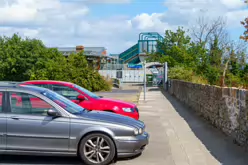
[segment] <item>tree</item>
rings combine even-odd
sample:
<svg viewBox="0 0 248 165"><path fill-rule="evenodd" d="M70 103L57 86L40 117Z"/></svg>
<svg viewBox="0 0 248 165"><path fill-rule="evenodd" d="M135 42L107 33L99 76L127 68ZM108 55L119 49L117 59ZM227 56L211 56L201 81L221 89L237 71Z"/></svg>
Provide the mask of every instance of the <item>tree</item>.
<svg viewBox="0 0 248 165"><path fill-rule="evenodd" d="M0 37L0 48L1 46L0 53L1 61L0 70L2 74L0 78L7 81L10 80L14 81L18 81L29 80L35 78L47 79L50 74L47 71L47 67L50 66L51 72L56 69L53 64L56 62L55 59L58 61L63 61L64 58L63 55L58 52L51 49L47 49L41 41L34 39L29 39L27 38L23 40L21 37L15 34L11 37Z"/></svg>
<svg viewBox="0 0 248 165"><path fill-rule="evenodd" d="M244 67L244 61L246 61L245 53L246 51L246 45L244 45L244 42L240 41L236 42L232 41L233 42L230 42L228 46L224 51L223 57L223 62L224 64L222 78L221 82L221 86L226 86L225 81L226 75L229 70L231 73L232 74L240 76L239 73L241 71L242 67L242 64Z"/></svg>
<svg viewBox="0 0 248 165"><path fill-rule="evenodd" d="M209 46L216 38L219 40L219 44L224 44L228 34L226 30L226 21L221 17L216 18L218 19L209 19L206 17L199 17L196 21L195 26L192 26L191 31L192 38L194 42L198 43L202 43L206 46Z"/></svg>
<svg viewBox="0 0 248 165"><path fill-rule="evenodd" d="M65 71L67 79L74 83L79 84L83 87L91 91L110 90L110 84L108 84L108 82L104 80L98 72L94 70L90 67L89 66L85 56L82 51L81 53L76 54L72 54L68 57L68 61L66 67L67 71Z"/></svg>
<svg viewBox="0 0 248 165"><path fill-rule="evenodd" d="M244 34L240 36L240 39L245 40L243 41L248 41L248 18L245 18L244 21L241 21L241 24L244 26L245 30L243 33Z"/></svg>
<svg viewBox="0 0 248 165"><path fill-rule="evenodd" d="M209 55L210 63L211 65L216 67L219 68L221 67L221 60L223 52L222 49L219 48L219 40L217 36L215 36L214 40L210 45Z"/></svg>
<svg viewBox="0 0 248 165"><path fill-rule="evenodd" d="M244 34L240 36L240 40L241 39L245 41L248 41L248 17L246 17L243 21L239 22L242 23L240 24L244 26L245 30L243 33ZM245 1L243 2L247 4L248 2L248 1Z"/></svg>
<svg viewBox="0 0 248 165"><path fill-rule="evenodd" d="M163 42L158 42L158 45L159 49L164 53L155 53L155 55L153 57L159 58L160 61L167 62L174 66L175 65L179 64L183 65L187 65L194 61L194 56L189 55L187 51L187 50L190 46L190 42L191 38L190 37L186 35L186 31L181 27L177 27L179 28L174 32L170 30L166 30L165 32L165 36Z"/></svg>
<svg viewBox="0 0 248 165"><path fill-rule="evenodd" d="M242 24L245 29L243 33L244 34L240 36L240 40L241 39L247 42L248 40L248 17L246 17L243 21L239 22L241 23L241 26ZM244 3L248 4L248 1L244 1Z"/></svg>
<svg viewBox="0 0 248 165"><path fill-rule="evenodd" d="M27 38L23 39L15 33L12 37L0 37L0 80L5 81L21 81L42 79L43 80L59 80L73 82L86 88L93 91L102 90L109 90L110 88L109 84L96 72L87 65L87 61L83 53L72 55L67 58L60 53L57 49L51 48L46 48L42 41L35 39L31 39Z"/></svg>
<svg viewBox="0 0 248 165"><path fill-rule="evenodd" d="M208 20L203 17L198 19L196 26L192 30L192 38L187 35L187 32L180 26L176 31L166 30L163 42L158 41L158 46L159 52L155 52L150 54L148 59L154 62L156 61L163 62L168 62L171 71L169 73L171 78L176 78L188 81L197 82L208 83L212 85L219 85L224 86L229 85L240 86L244 86L244 84L248 84L247 81L248 74L245 68L247 59L245 42L240 41L236 42L230 40L229 35L225 27L226 23L222 16L214 20ZM187 77L183 74L187 72Z"/></svg>

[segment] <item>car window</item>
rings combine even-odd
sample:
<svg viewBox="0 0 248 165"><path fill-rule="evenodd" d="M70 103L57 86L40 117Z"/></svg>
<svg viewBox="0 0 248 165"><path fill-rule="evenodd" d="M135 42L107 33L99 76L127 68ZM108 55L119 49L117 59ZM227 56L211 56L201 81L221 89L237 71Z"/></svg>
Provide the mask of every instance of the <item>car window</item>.
<svg viewBox="0 0 248 165"><path fill-rule="evenodd" d="M32 84L36 86L45 88L49 89L49 85L45 84Z"/></svg>
<svg viewBox="0 0 248 165"><path fill-rule="evenodd" d="M100 97L93 93L82 87L75 84L74 83L74 87L81 91L89 96L93 98L97 98L95 99L99 98L100 98Z"/></svg>
<svg viewBox="0 0 248 165"><path fill-rule="evenodd" d="M61 95L67 98L68 99L72 100L76 100L78 95L80 94L80 93L73 89L69 87L60 85L52 85L52 90Z"/></svg>
<svg viewBox="0 0 248 165"><path fill-rule="evenodd" d="M11 113L16 114L23 114L34 115L38 115L47 116L47 110L54 108L48 103L40 98L30 94L18 92L10 92L10 93L11 112Z"/></svg>
<svg viewBox="0 0 248 165"><path fill-rule="evenodd" d="M48 90L46 91L41 92L41 94L53 101L59 105L63 108L68 112L73 114L77 114L82 113L86 111L87 110L82 107L74 103L68 99L61 95L60 95L57 93L50 90Z"/></svg>
<svg viewBox="0 0 248 165"><path fill-rule="evenodd" d="M2 104L3 96L3 92L0 92L0 114L2 111Z"/></svg>

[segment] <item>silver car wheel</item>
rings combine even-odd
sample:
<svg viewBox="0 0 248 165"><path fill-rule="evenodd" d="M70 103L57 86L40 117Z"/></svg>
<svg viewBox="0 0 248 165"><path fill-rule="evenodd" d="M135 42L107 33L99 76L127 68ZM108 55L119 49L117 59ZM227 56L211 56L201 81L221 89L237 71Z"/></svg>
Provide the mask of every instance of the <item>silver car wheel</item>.
<svg viewBox="0 0 248 165"><path fill-rule="evenodd" d="M109 157L110 153L110 144L102 137L93 137L89 139L88 139L85 144L84 147L84 154L85 156L88 160L89 161L93 163L97 163L98 164L103 162Z"/></svg>

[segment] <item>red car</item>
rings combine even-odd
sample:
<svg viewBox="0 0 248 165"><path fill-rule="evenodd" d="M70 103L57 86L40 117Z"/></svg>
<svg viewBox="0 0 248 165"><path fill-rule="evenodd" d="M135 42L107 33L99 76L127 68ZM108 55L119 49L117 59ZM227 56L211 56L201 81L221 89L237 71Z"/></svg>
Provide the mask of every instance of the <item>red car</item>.
<svg viewBox="0 0 248 165"><path fill-rule="evenodd" d="M123 101L115 100L107 98L103 98L89 91L82 87L72 83L68 82L59 81L45 80L36 80L32 81L26 81L20 84L23 85L33 85L45 88L47 88L67 98L85 108L88 110L93 110L106 111L128 116L137 120L139 119L139 114L137 106L135 104L129 103Z"/></svg>

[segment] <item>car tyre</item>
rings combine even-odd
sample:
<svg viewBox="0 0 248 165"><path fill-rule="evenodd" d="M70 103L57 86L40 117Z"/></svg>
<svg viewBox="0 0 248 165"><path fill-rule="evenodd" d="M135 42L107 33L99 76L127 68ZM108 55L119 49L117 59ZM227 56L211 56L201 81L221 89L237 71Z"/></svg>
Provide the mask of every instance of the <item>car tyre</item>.
<svg viewBox="0 0 248 165"><path fill-rule="evenodd" d="M110 164L113 160L115 156L116 152L115 144L109 136L99 133L93 133L88 135L82 139L79 148L79 155L83 162L87 164L88 165L106 165Z"/></svg>

